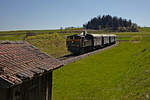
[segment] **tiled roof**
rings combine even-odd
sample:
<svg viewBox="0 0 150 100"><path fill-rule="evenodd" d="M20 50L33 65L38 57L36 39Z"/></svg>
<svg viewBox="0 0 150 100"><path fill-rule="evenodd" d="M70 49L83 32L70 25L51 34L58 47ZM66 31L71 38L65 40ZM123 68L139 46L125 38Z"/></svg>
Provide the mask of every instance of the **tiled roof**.
<svg viewBox="0 0 150 100"><path fill-rule="evenodd" d="M22 83L23 81L23 80L32 78L36 75L38 75L48 71L53 70L61 66L62 65L59 61L52 57L42 52L41 52L36 48L30 44L26 42L11 42L7 41L5 42L0 42L0 78L6 81L12 85Z"/></svg>

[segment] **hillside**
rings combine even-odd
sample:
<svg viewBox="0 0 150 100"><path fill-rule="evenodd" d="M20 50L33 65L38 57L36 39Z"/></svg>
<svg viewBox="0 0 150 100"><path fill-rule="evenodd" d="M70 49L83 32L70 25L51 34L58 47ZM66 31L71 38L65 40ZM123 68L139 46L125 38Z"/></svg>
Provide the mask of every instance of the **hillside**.
<svg viewBox="0 0 150 100"><path fill-rule="evenodd" d="M67 50L66 45L65 38L67 34L61 35L57 33L53 33L55 34L47 34L32 36L28 37L26 40L33 45L40 49L40 50L45 52L52 56L57 58L58 57L62 56L69 53Z"/></svg>

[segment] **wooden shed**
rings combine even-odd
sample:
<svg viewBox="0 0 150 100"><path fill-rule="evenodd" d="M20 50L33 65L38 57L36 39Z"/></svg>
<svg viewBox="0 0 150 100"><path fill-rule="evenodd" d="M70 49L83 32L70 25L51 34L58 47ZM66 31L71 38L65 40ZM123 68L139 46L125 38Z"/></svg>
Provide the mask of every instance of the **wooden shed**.
<svg viewBox="0 0 150 100"><path fill-rule="evenodd" d="M26 42L12 42L6 41L8 42L0 42L0 100L51 100L52 88L52 71L62 66L62 65L59 61L52 57L42 52L41 52L36 48L30 44Z"/></svg>

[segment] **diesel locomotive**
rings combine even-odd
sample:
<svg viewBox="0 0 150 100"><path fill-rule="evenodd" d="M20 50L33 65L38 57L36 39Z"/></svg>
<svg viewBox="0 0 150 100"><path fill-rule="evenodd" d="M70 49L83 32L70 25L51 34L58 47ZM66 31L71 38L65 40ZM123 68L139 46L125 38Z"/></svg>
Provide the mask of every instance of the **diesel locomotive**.
<svg viewBox="0 0 150 100"><path fill-rule="evenodd" d="M84 31L79 35L76 34L76 35L67 36L66 43L66 47L67 45L68 51L69 51L74 54L76 55L84 53L100 48L110 45L115 44L116 42L116 35L112 34L90 34L85 31Z"/></svg>

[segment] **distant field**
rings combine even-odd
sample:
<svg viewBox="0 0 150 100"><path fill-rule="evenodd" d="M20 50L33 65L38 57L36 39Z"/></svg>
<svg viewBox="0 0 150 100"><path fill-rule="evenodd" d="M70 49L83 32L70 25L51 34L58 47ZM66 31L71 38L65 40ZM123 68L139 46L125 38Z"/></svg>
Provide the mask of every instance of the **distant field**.
<svg viewBox="0 0 150 100"><path fill-rule="evenodd" d="M23 40L25 37L27 32L28 33L33 33L35 35L42 35L47 34L58 33L62 36L69 35L70 33L70 35L73 34L78 34L78 31L81 32L81 30L77 30L77 29L74 30L68 29L64 30L63 31L61 30L28 30L14 31L0 31L0 40L13 40L11 41L19 40ZM68 33L69 31L69 34Z"/></svg>
<svg viewBox="0 0 150 100"><path fill-rule="evenodd" d="M150 96L150 77L149 79L150 71L149 63L150 59L150 39L148 38L139 38L140 42L136 43L137 42L121 42L119 46L102 52L86 58L76 62L63 67L53 72L53 100L149 100Z"/></svg>
<svg viewBox="0 0 150 100"><path fill-rule="evenodd" d="M69 33L73 34L71 33L81 33L82 29L78 28L77 29L73 29L72 31L72 29L60 30L61 29L55 30L27 30L13 31L0 31L0 40L7 40L5 39L11 40L15 40L15 37L17 41L18 40L17 36L18 34L19 39L20 41L20 37L19 35L24 35L28 32L33 33L36 35L48 34L55 33L57 33L55 32L62 34ZM115 34L120 36L121 34L121 36L124 35L150 35L150 28L141 28L139 30L141 31L137 32L105 32L101 30L97 31L93 30L88 30L89 33L95 33L99 34L103 33L102 34L106 33L109 34L107 33ZM9 38L11 37L14 39ZM8 38L5 37L9 36L8 37ZM4 39L3 37L4 35Z"/></svg>
<svg viewBox="0 0 150 100"><path fill-rule="evenodd" d="M145 28L140 28L140 31L143 32L149 32L150 34L150 27L143 27Z"/></svg>
<svg viewBox="0 0 150 100"><path fill-rule="evenodd" d="M23 34L27 32L39 33L43 33L56 32L60 30L21 30L19 31L0 31L0 34L11 34L22 33Z"/></svg>
<svg viewBox="0 0 150 100"><path fill-rule="evenodd" d="M3 34L13 34L11 35L15 34L19 34L17 33L23 34L27 33L27 32L39 34L42 34L55 33L55 32L62 33L60 32L65 33L69 33L67 32L72 33L76 32L77 34L78 30L80 32L83 30L79 28L74 28L76 29L67 29L59 30L61 29L51 30L25 30L11 31L0 31L0 35Z"/></svg>
<svg viewBox="0 0 150 100"><path fill-rule="evenodd" d="M0 36L0 40L9 40L14 41L19 40L23 40L25 36L25 34L22 34L18 35L12 35L14 36L10 35Z"/></svg>

